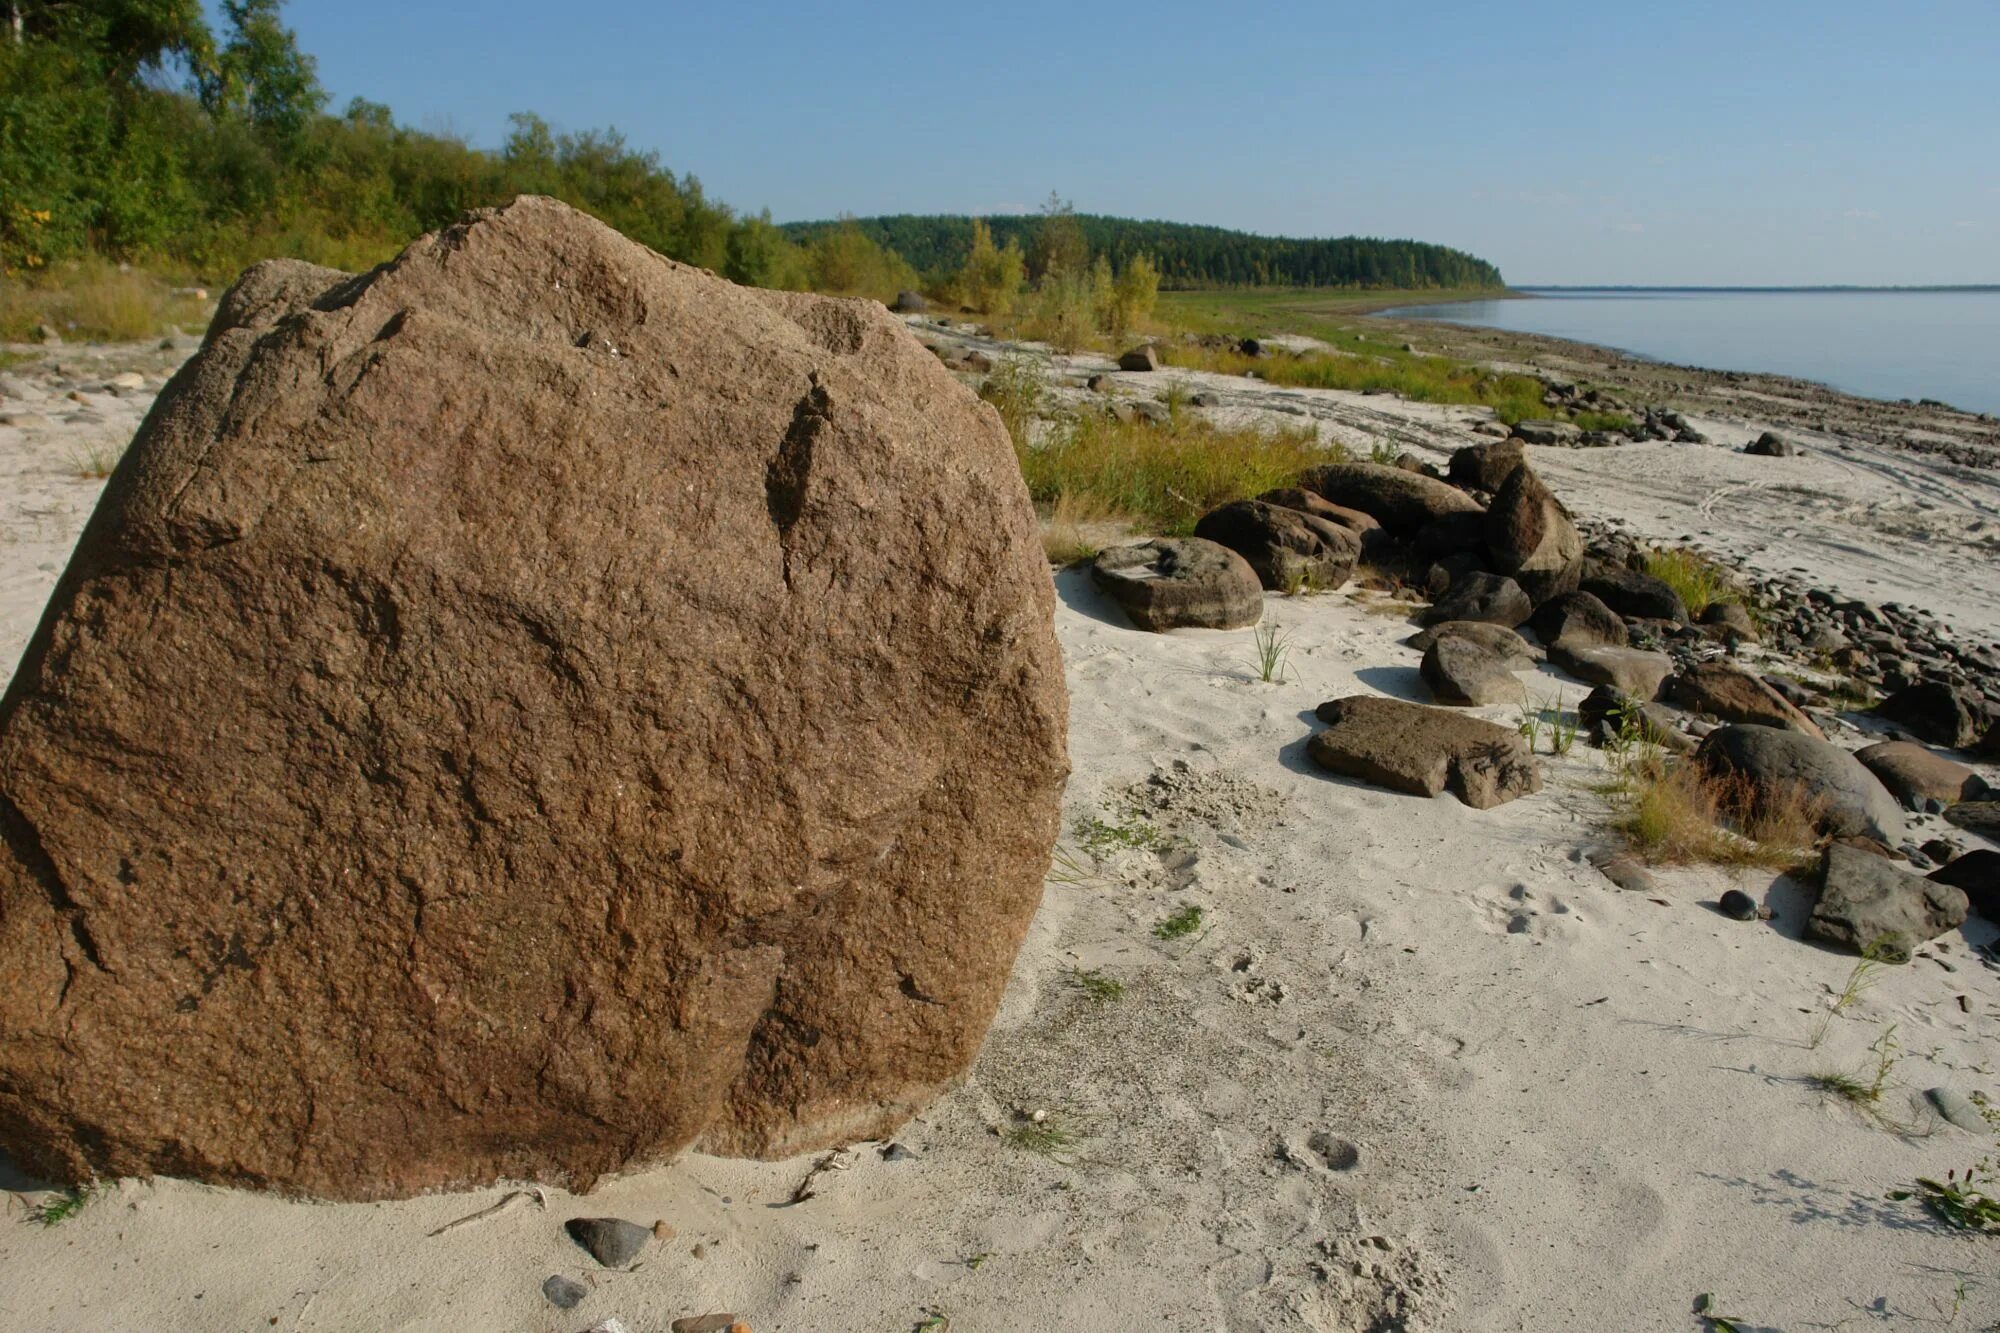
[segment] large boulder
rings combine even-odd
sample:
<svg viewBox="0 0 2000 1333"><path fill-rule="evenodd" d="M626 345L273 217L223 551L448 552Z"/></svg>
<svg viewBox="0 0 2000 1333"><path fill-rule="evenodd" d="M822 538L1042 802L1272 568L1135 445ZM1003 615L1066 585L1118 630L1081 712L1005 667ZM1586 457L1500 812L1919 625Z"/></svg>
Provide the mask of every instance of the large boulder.
<svg viewBox="0 0 2000 1333"><path fill-rule="evenodd" d="M1657 577L1602 560L1586 559L1581 573L1580 588L1596 597L1613 612L1625 618L1662 620L1680 624L1688 623L1689 615L1682 599L1672 587Z"/></svg>
<svg viewBox="0 0 2000 1333"><path fill-rule="evenodd" d="M1476 513L1482 509L1475 500L1444 482L1392 466L1358 461L1323 465L1306 470L1300 484L1333 503L1369 514L1390 534L1400 538L1409 537L1426 524L1453 513Z"/></svg>
<svg viewBox="0 0 2000 1333"><path fill-rule="evenodd" d="M1536 604L1578 589L1585 545L1567 510L1530 467L1522 466L1509 473L1485 518L1484 538L1496 571L1510 576Z"/></svg>
<svg viewBox="0 0 2000 1333"><path fill-rule="evenodd" d="M1449 635L1436 639L1426 650L1419 671L1438 702L1451 705L1486 705L1522 702L1525 694L1508 659L1468 637Z"/></svg>
<svg viewBox="0 0 2000 1333"><path fill-rule="evenodd" d="M1511 670L1530 668L1543 659L1544 654L1532 646L1512 629L1491 623L1474 621L1447 621L1424 628L1404 642L1420 652L1427 652L1437 640L1447 637L1467 638L1508 663Z"/></svg>
<svg viewBox="0 0 2000 1333"><path fill-rule="evenodd" d="M1128 350L1119 357L1117 364L1120 371L1133 372L1150 372L1158 370L1161 363L1157 352L1153 344L1147 343Z"/></svg>
<svg viewBox="0 0 2000 1333"><path fill-rule="evenodd" d="M1625 647L1629 641L1629 632L1623 620L1593 594L1579 590L1558 596L1537 606L1529 624L1546 645L1568 642L1579 647Z"/></svg>
<svg viewBox="0 0 2000 1333"><path fill-rule="evenodd" d="M1512 579L1485 571L1473 570L1457 578L1446 595L1424 614L1425 624L1437 624L1449 621L1481 621L1513 629L1526 622L1534 609L1527 596Z"/></svg>
<svg viewBox="0 0 2000 1333"><path fill-rule="evenodd" d="M1856 758L1908 807L1916 808L1931 800L1947 805L1984 798L1989 789L1986 781L1970 768L1943 757L1921 745L1894 741L1874 744L1856 752Z"/></svg>
<svg viewBox="0 0 2000 1333"><path fill-rule="evenodd" d="M1448 465L1448 479L1453 484L1470 490L1497 493L1510 474L1515 470L1526 465L1525 452L1522 442L1516 439L1504 439L1489 443L1469 445L1454 451Z"/></svg>
<svg viewBox="0 0 2000 1333"><path fill-rule="evenodd" d="M1673 668L1673 660L1665 653L1626 647L1593 646L1562 639L1549 649L1551 663L1583 682L1607 687L1644 701L1656 700L1662 683Z"/></svg>
<svg viewBox="0 0 2000 1333"><path fill-rule="evenodd" d="M1733 723L1745 723L1793 730L1821 740L1824 733L1803 712L1759 677L1723 661L1691 663L1673 678L1668 692L1670 700L1682 708Z"/></svg>
<svg viewBox="0 0 2000 1333"><path fill-rule="evenodd" d="M1395 543L1373 517L1358 510L1334 504L1316 493L1300 487L1286 487L1265 492L1255 497L1260 502L1296 510L1348 529L1358 537L1362 559L1376 559L1388 554Z"/></svg>
<svg viewBox="0 0 2000 1333"><path fill-rule="evenodd" d="M1821 867L1821 892L1807 924L1808 936L1886 961L1907 962L1915 946L1964 924L1970 910L1966 892L1949 884L1908 874L1885 857L1838 842L1827 845Z"/></svg>
<svg viewBox="0 0 2000 1333"><path fill-rule="evenodd" d="M1376 696L1358 695L1327 701L1315 713L1329 727L1308 742L1308 756L1328 771L1415 795L1434 796L1447 789L1474 808L1489 808L1541 789L1541 770L1518 731L1458 713Z"/></svg>
<svg viewBox="0 0 2000 1333"><path fill-rule="evenodd" d="M1907 728L1922 740L1949 748L1967 748L1977 744L1993 721L1983 701L1967 690L1941 681L1925 681L1894 692L1875 707L1875 713Z"/></svg>
<svg viewBox="0 0 2000 1333"><path fill-rule="evenodd" d="M1297 509L1248 500L1228 502L1200 518L1193 535L1229 548L1247 560L1265 588L1290 591L1303 585L1328 590L1340 588L1350 578L1360 552L1361 538L1349 529Z"/></svg>
<svg viewBox="0 0 2000 1333"><path fill-rule="evenodd" d="M1256 624L1262 615L1263 589L1257 574L1240 554L1203 538L1161 538L1106 549L1092 563L1093 581L1123 608L1138 628L1158 632L1179 628L1238 628Z"/></svg>
<svg viewBox="0 0 2000 1333"><path fill-rule="evenodd" d="M1697 754L1711 772L1744 778L1761 801L1802 796L1814 803L1822 831L1841 837L1862 836L1893 846L1902 840L1906 824L1894 797L1853 755L1835 745L1795 731L1748 724L1722 726L1705 738Z"/></svg>
<svg viewBox="0 0 2000 1333"><path fill-rule="evenodd" d="M1965 830L1991 839L2000 840L2000 801L1985 799L1976 801L1967 801L1949 807L1943 815L1947 822Z"/></svg>
<svg viewBox="0 0 2000 1333"><path fill-rule="evenodd" d="M1929 879L1961 889L1967 896L1972 910L1991 921L2000 922L2000 851L1981 849L1964 853L1932 873Z"/></svg>
<svg viewBox="0 0 2000 1333"><path fill-rule="evenodd" d="M163 394L108 484L0 710L0 1140L24 1167L64 1179L161 1173L351 1200L530 1178L575 1188L686 1148L773 1157L885 1134L964 1070L977 1051L1041 892L1066 772L1064 678L1036 525L1003 425L879 304L744 289L660 257L554 200L521 199L426 237L370 275L300 283L246 324L226 313ZM252 269L248 297L297 270Z"/></svg>

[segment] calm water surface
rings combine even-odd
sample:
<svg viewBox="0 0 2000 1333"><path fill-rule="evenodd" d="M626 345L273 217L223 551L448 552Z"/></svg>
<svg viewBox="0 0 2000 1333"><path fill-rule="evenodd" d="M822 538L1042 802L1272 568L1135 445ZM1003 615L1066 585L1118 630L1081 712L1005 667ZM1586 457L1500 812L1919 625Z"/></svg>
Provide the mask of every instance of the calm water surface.
<svg viewBox="0 0 2000 1333"><path fill-rule="evenodd" d="M1823 382L1850 393L1884 399L1931 398L1973 411L2000 413L2000 290L1818 292L1540 289L1526 288L1532 299L1481 301L1407 308L1387 314L1539 334L1613 347L1641 357L1719 370L1771 372Z"/></svg>

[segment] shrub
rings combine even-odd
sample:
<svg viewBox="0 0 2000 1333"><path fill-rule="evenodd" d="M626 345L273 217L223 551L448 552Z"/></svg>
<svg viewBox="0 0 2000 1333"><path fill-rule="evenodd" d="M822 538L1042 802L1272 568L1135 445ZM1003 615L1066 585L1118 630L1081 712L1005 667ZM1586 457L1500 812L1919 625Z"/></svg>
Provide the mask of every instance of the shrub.
<svg viewBox="0 0 2000 1333"><path fill-rule="evenodd" d="M1650 550L1642 556L1642 570L1668 584L1681 598L1691 615L1697 617L1712 604L1743 601L1742 594L1730 572L1722 565L1698 552L1682 548Z"/></svg>
<svg viewBox="0 0 2000 1333"><path fill-rule="evenodd" d="M973 224L971 248L957 283L963 301L977 311L992 316L1003 316L1011 311L1024 278L1025 259L1017 242L1011 241L1004 249L995 246L990 232L983 221L975 220Z"/></svg>
<svg viewBox="0 0 2000 1333"><path fill-rule="evenodd" d="M1395 393L1416 401L1485 405L1493 408L1501 420L1509 423L1548 414L1541 401L1542 383L1529 376L1499 374L1443 357L1401 358L1373 354L1323 353L1252 358L1234 350L1189 346L1163 348L1171 364L1235 375L1253 374L1278 386Z"/></svg>
<svg viewBox="0 0 2000 1333"><path fill-rule="evenodd" d="M1074 353L1089 342L1097 323L1093 281L1088 272L1072 273L1059 271L1043 279L1036 291L1022 330L1026 337L1047 343L1054 351L1064 354Z"/></svg>
<svg viewBox="0 0 2000 1333"><path fill-rule="evenodd" d="M68 340L128 341L157 336L177 328L199 329L208 323L208 311L204 302L177 292L163 280L147 274L125 270L103 260L89 260L58 265L0 283L0 340L35 341L39 325L47 324Z"/></svg>
<svg viewBox="0 0 2000 1333"><path fill-rule="evenodd" d="M1822 804L1802 787L1759 788L1741 775L1715 776L1693 763L1650 754L1627 765L1619 795L1624 807L1617 825L1635 852L1652 864L1705 863L1796 871L1810 861L1817 840Z"/></svg>

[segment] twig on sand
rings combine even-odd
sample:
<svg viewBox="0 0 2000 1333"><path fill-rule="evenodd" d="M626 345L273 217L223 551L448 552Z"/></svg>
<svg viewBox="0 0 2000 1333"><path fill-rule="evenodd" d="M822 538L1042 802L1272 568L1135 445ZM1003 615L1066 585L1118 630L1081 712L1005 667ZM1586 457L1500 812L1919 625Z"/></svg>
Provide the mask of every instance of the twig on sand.
<svg viewBox="0 0 2000 1333"><path fill-rule="evenodd" d="M469 1224L491 1219L521 1200L533 1199L541 1210L546 1211L548 1206L545 1192L539 1186L528 1189L511 1191L490 1207L451 1221L428 1233L426 1238L433 1238Z"/></svg>
<svg viewBox="0 0 2000 1333"><path fill-rule="evenodd" d="M846 1170L851 1164L842 1150L837 1149L820 1156L783 1206L793 1206L804 1202L816 1196L815 1183L819 1177L829 1171Z"/></svg>

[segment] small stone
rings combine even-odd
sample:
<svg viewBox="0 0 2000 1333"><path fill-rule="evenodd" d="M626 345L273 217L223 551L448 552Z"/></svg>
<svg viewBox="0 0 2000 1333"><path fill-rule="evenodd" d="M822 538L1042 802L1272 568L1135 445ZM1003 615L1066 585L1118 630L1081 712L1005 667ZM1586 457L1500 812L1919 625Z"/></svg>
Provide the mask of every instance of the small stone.
<svg viewBox="0 0 2000 1333"><path fill-rule="evenodd" d="M1939 1087L1925 1090L1924 1097L1944 1120L1960 1128L1977 1133L1985 1133L1991 1128L1977 1103L1965 1094L1953 1089Z"/></svg>
<svg viewBox="0 0 2000 1333"><path fill-rule="evenodd" d="M899 1143L892 1142L879 1149L879 1157L886 1162L899 1162L917 1159L918 1154Z"/></svg>
<svg viewBox="0 0 2000 1333"><path fill-rule="evenodd" d="M671 1322L671 1333L729 1333L739 1326L738 1316L732 1313L719 1313L685 1317Z"/></svg>
<svg viewBox="0 0 2000 1333"><path fill-rule="evenodd" d="M588 1294L588 1288L582 1284L557 1273L547 1278L541 1288L546 1299L557 1308L565 1310L575 1308Z"/></svg>
<svg viewBox="0 0 2000 1333"><path fill-rule="evenodd" d="M635 1259L653 1235L652 1230L629 1221L615 1218L576 1218L565 1223L565 1230L573 1240L606 1267L613 1268L623 1267Z"/></svg>
<svg viewBox="0 0 2000 1333"><path fill-rule="evenodd" d="M675 1228L663 1219L657 1219L651 1228L654 1238L663 1242L674 1238L677 1233Z"/></svg>
<svg viewBox="0 0 2000 1333"><path fill-rule="evenodd" d="M1740 890L1732 889L1722 895L1719 905L1723 914L1740 921L1755 921L1759 916L1757 904L1748 894Z"/></svg>

